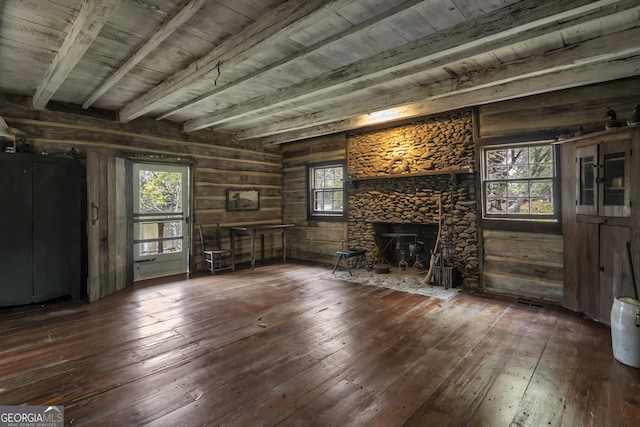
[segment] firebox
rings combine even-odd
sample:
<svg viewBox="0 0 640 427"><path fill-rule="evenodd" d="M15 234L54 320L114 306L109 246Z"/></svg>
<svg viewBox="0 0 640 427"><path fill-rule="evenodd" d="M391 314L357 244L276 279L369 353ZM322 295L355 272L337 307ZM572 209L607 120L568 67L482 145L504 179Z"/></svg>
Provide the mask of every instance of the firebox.
<svg viewBox="0 0 640 427"><path fill-rule="evenodd" d="M430 251L434 246L437 238L438 230L438 224L374 222L374 228L376 245L383 251L382 256L384 260L392 265L401 267L403 259L406 262L409 268L413 267L417 259L425 269L429 267ZM418 253L422 250L424 251L422 254Z"/></svg>

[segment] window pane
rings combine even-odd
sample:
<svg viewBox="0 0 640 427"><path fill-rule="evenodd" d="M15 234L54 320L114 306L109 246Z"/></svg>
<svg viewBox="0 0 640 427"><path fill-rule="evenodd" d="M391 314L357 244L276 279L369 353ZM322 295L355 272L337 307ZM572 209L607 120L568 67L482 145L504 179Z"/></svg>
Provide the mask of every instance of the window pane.
<svg viewBox="0 0 640 427"><path fill-rule="evenodd" d="M532 182L530 192L531 197L542 197L551 198L552 192L552 181L540 181Z"/></svg>
<svg viewBox="0 0 640 427"><path fill-rule="evenodd" d="M509 199L508 202L509 206L508 207L508 212L514 214L529 214L529 208L528 199L524 198L516 198L514 199Z"/></svg>
<svg viewBox="0 0 640 427"><path fill-rule="evenodd" d="M518 164L514 165L509 169L508 176L510 179L514 179L529 178L530 176L530 169L528 164Z"/></svg>
<svg viewBox="0 0 640 427"><path fill-rule="evenodd" d="M507 150L507 156L506 160L507 164L512 165L527 165L529 157L529 152L528 148L524 147L525 148L516 148Z"/></svg>
<svg viewBox="0 0 640 427"><path fill-rule="evenodd" d="M488 198L487 201L487 213L496 214L503 214L507 213L507 198Z"/></svg>
<svg viewBox="0 0 640 427"><path fill-rule="evenodd" d="M182 211L182 174L177 172L172 172L148 170L140 170L139 178L140 194L138 211L141 213L174 213Z"/></svg>
<svg viewBox="0 0 640 427"><path fill-rule="evenodd" d="M334 193L334 197L333 202L334 210L339 211L343 210L343 192L341 191L335 191Z"/></svg>
<svg viewBox="0 0 640 427"><path fill-rule="evenodd" d="M314 210L320 211L323 210L323 193L320 191L315 191L314 194Z"/></svg>
<svg viewBox="0 0 640 427"><path fill-rule="evenodd" d="M540 178L553 177L553 163L539 163L531 165L531 178Z"/></svg>
<svg viewBox="0 0 640 427"><path fill-rule="evenodd" d="M508 197L512 198L515 197L529 197L529 181L516 181L514 182L508 182Z"/></svg>
<svg viewBox="0 0 640 427"><path fill-rule="evenodd" d="M551 198L531 198L531 214L543 214L547 215L549 214L553 214L553 207Z"/></svg>
<svg viewBox="0 0 640 427"><path fill-rule="evenodd" d="M487 183L487 197L492 198L501 197L506 199L507 193L507 184L503 182L497 183Z"/></svg>

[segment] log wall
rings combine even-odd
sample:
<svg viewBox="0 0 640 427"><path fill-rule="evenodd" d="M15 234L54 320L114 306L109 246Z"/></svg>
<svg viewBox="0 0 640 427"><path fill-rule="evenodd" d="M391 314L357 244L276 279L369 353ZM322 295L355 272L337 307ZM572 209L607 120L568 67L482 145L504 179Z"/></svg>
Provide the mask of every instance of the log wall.
<svg viewBox="0 0 640 427"><path fill-rule="evenodd" d="M112 113L93 110L84 111L62 105L51 104L45 111L32 111L26 97L0 95L0 114L9 125L23 132L18 138L24 138L33 152L54 155L67 153L72 149L76 150L80 159L85 160L89 151L142 161L176 161L190 164L192 173L194 217L205 229L219 222L223 227L256 223L267 224L282 223L282 154L279 146L265 146L248 142L238 143L228 134L205 130L188 134L182 133L179 125L142 118L126 124L118 123ZM258 189L260 197L260 209L256 211L226 212L226 189ZM266 236L265 258L276 257L281 253L281 242L279 238ZM192 240L192 271L202 270L202 260L196 234ZM243 239L238 247L237 261L246 262L250 258L248 241ZM10 141L0 141L0 148L10 145Z"/></svg>
<svg viewBox="0 0 640 427"><path fill-rule="evenodd" d="M346 159L346 139L344 134L338 134L327 137L317 138L298 143L285 144L282 151L283 161L283 222L297 224L287 232L287 247L289 256L299 259L329 264L335 262L335 251L340 250L340 240L347 238L346 223L338 221L307 221L307 194L306 165L326 161L341 161Z"/></svg>
<svg viewBox="0 0 640 427"><path fill-rule="evenodd" d="M489 230L483 230L483 247L484 251L483 266L483 287L492 291L546 300L558 303L562 302L563 292L563 236L537 233Z"/></svg>
<svg viewBox="0 0 640 427"><path fill-rule="evenodd" d="M561 175L562 236L552 234L499 232L484 229L481 234L483 273L483 287L514 294L556 301L573 310L579 310L577 278L571 274L558 275L564 271L564 259L575 260L575 190L565 174L574 174L575 150L566 143L562 148L557 164ZM610 109L616 110L619 119L625 121L632 114L634 106L640 102L640 77L627 79L480 106L478 110L478 125L476 130L481 140L491 138L507 141L511 138L517 141L540 138L556 137L560 139L572 137L577 133L588 133L604 129L606 112Z"/></svg>

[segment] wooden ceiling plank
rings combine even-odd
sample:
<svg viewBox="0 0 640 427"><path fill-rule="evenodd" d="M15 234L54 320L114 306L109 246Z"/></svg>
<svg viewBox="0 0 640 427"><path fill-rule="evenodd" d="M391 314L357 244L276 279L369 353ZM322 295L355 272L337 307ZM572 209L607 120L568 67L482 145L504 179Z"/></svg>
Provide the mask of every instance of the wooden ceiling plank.
<svg viewBox="0 0 640 427"><path fill-rule="evenodd" d="M403 106L403 105L448 98L516 82L543 76L552 76L564 81L564 76L568 71L595 66L607 62L614 62L632 58L640 58L640 46L636 43L640 35L640 26L633 29L573 45L544 54L519 60L490 69L483 69L465 74L456 78L434 83L427 86L415 87L372 99L367 104L356 101L343 104L339 109L329 109L316 113L246 130L236 133L236 139L241 140L252 139L307 128L311 122L315 125L322 125L335 122L341 119L358 117L373 111ZM548 84L553 85L553 77L547 77ZM612 44L616 44L616 49L611 51Z"/></svg>
<svg viewBox="0 0 640 427"><path fill-rule="evenodd" d="M79 12L58 52L52 61L46 74L36 89L33 98L32 105L34 109L43 109L85 53L106 22L108 17L121 0L87 0L82 5Z"/></svg>
<svg viewBox="0 0 640 427"><path fill-rule="evenodd" d="M322 49L332 45L344 39L349 36L366 29L373 25L382 23L420 4L424 0L408 0L382 13L351 27L344 31L335 34L303 49L293 54L239 78L228 84L212 90L176 107L157 117L156 120L162 120L186 108L188 108L200 102L208 99L224 91L232 88L275 69L293 62L302 60Z"/></svg>
<svg viewBox="0 0 640 427"><path fill-rule="evenodd" d="M623 7L629 8L638 4L632 0L602 0L594 2L587 0L573 0L566 2L540 2L536 0L525 0L512 5L426 37L346 66L331 73L243 102L231 107L188 120L184 124L184 132L190 132L267 110L296 99L303 100L311 96L319 96L339 88L343 91L355 90L359 83L364 84L380 83L389 80L391 74L400 77L405 69L414 69L418 66L438 67L438 62L451 62L452 58L461 59L482 49L487 50L490 44L494 50L498 44L504 46L532 37L527 32L547 30L561 26L567 26L572 18L581 17L588 20L593 16L609 14L619 10Z"/></svg>
<svg viewBox="0 0 640 427"><path fill-rule="evenodd" d="M172 34L193 16L197 13L206 2L206 0L191 0L167 21L150 37L137 49L135 53L107 78L97 90L93 92L87 100L83 103L82 108L88 108L107 91L121 79L136 65L143 59L163 41Z"/></svg>
<svg viewBox="0 0 640 427"><path fill-rule="evenodd" d="M141 116L165 103L174 100L189 90L190 86L216 69L219 63L227 61L235 57L252 51L256 52L280 40L284 40L301 29L332 13L339 8L356 0L291 0L265 14L262 18L238 33L232 36L209 53L166 80L144 95L133 101L120 110L120 122L127 122Z"/></svg>

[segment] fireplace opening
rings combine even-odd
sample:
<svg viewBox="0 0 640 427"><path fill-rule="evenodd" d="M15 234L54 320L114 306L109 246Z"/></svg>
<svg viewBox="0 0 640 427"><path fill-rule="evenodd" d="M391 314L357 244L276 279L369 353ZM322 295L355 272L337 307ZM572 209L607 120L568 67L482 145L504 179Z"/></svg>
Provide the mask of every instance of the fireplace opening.
<svg viewBox="0 0 640 427"><path fill-rule="evenodd" d="M385 262L397 267L403 267L403 261L408 268L413 268L417 260L419 269L427 269L429 265L430 253L434 246L437 238L438 230L438 225L434 224L410 223L398 223L376 222L374 226L376 246L382 251L382 257Z"/></svg>

